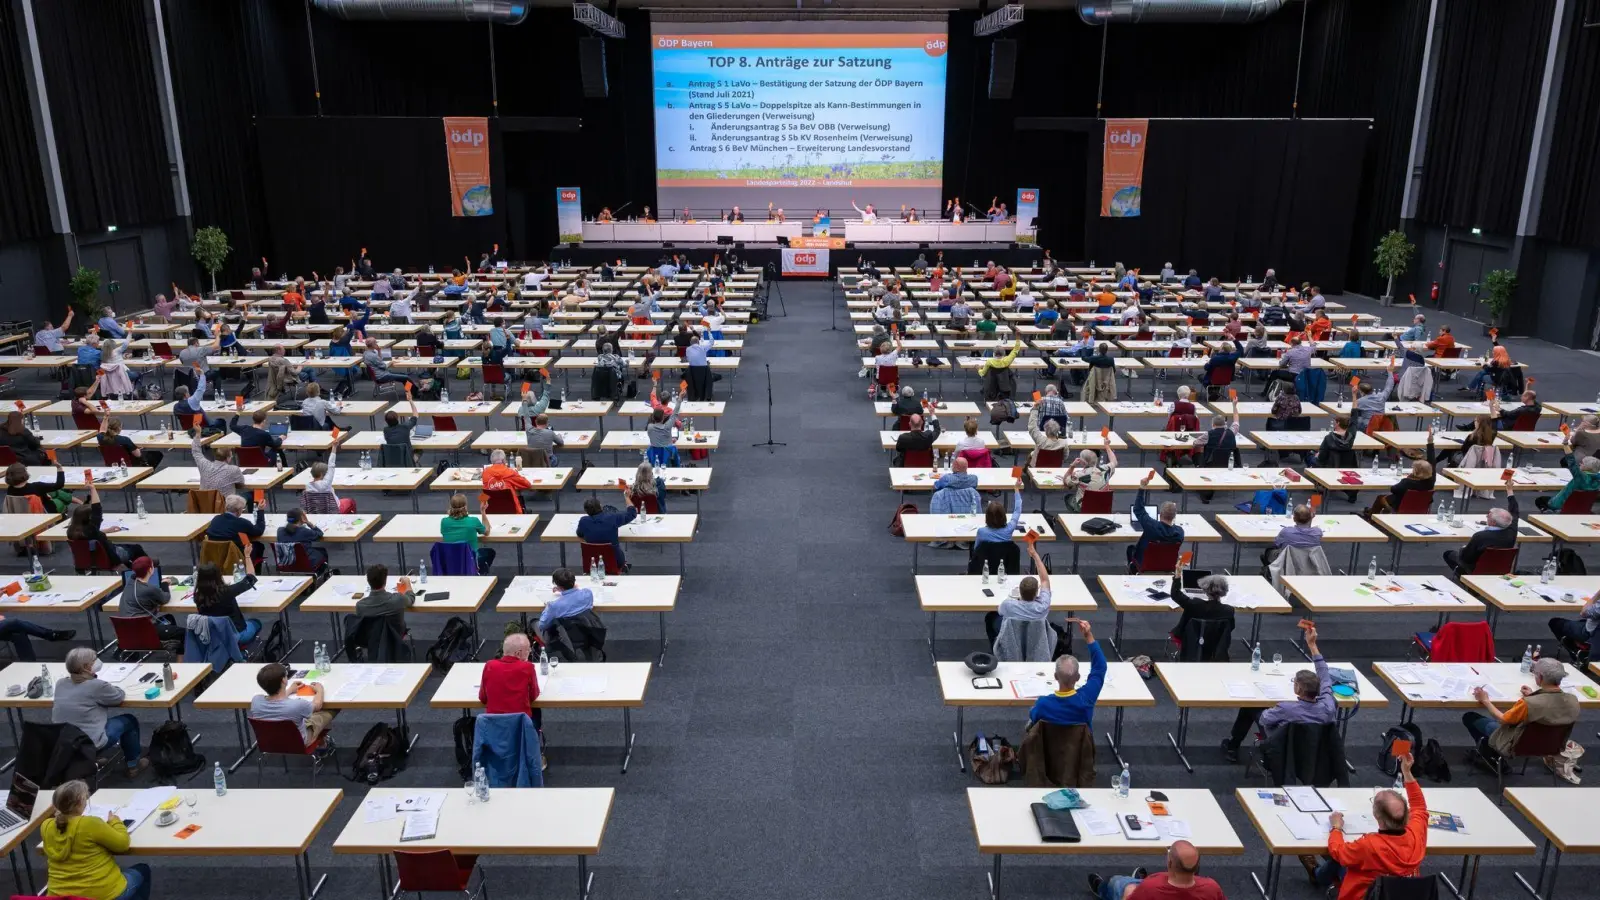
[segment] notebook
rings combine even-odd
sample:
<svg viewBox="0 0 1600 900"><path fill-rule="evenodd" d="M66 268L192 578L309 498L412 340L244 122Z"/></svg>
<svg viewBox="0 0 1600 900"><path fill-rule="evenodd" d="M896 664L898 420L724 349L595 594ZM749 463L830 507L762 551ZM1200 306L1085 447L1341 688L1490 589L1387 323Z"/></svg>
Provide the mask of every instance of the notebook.
<svg viewBox="0 0 1600 900"><path fill-rule="evenodd" d="M1081 841L1081 836L1070 809L1055 810L1044 803L1040 802L1030 805L1042 841L1049 843L1077 843Z"/></svg>

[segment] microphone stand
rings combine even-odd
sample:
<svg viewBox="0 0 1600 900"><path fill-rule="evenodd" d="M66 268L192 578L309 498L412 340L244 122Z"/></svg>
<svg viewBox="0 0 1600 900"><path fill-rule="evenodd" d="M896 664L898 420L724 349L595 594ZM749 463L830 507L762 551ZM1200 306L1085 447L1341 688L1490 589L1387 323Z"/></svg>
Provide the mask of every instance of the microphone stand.
<svg viewBox="0 0 1600 900"><path fill-rule="evenodd" d="M774 448L780 446L787 446L787 443L773 441L773 420L772 416L773 406L771 373L770 364L765 364L767 387L768 413L768 441L755 443L751 447L767 447L770 453L775 452Z"/></svg>

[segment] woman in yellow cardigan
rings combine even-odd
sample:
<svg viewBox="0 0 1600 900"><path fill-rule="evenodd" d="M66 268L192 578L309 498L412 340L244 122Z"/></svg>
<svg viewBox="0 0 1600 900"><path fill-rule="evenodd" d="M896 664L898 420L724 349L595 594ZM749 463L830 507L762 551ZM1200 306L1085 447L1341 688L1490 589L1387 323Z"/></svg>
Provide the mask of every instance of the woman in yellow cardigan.
<svg viewBox="0 0 1600 900"><path fill-rule="evenodd" d="M92 900L149 900L151 884L151 872L147 864L139 864L123 869L118 866L114 854L127 852L131 843L127 829L113 811L105 820L85 815L90 794L85 781L73 780L60 785L53 793L54 817L45 820L41 830L44 855L48 864L48 883L53 894L88 898Z"/></svg>

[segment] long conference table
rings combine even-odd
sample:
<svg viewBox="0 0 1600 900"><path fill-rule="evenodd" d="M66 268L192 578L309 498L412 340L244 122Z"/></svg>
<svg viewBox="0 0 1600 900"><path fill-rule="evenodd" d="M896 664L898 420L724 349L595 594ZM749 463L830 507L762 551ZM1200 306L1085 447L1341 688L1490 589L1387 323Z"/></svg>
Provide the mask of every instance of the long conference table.
<svg viewBox="0 0 1600 900"><path fill-rule="evenodd" d="M756 222L736 223L706 222L619 222L610 223L585 222L581 229L584 242L639 241L645 242L666 241L711 242L722 236L728 236L737 241L776 242L779 237L800 237L803 230L803 223L798 220L779 223Z"/></svg>

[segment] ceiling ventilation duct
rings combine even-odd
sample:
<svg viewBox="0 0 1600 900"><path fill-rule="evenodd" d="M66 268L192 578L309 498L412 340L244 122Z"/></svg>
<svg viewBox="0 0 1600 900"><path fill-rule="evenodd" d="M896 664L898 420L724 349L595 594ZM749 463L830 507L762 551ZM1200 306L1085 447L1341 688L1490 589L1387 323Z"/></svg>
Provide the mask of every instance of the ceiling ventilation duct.
<svg viewBox="0 0 1600 900"><path fill-rule="evenodd" d="M516 25L527 16L529 0L314 0L314 4L319 10L339 18L350 20L418 21L422 20L484 22Z"/></svg>
<svg viewBox="0 0 1600 900"><path fill-rule="evenodd" d="M1256 22L1276 12L1286 4L1288 0L1092 0L1084 0L1076 5L1081 18L1089 24L1189 23L1238 24Z"/></svg>

